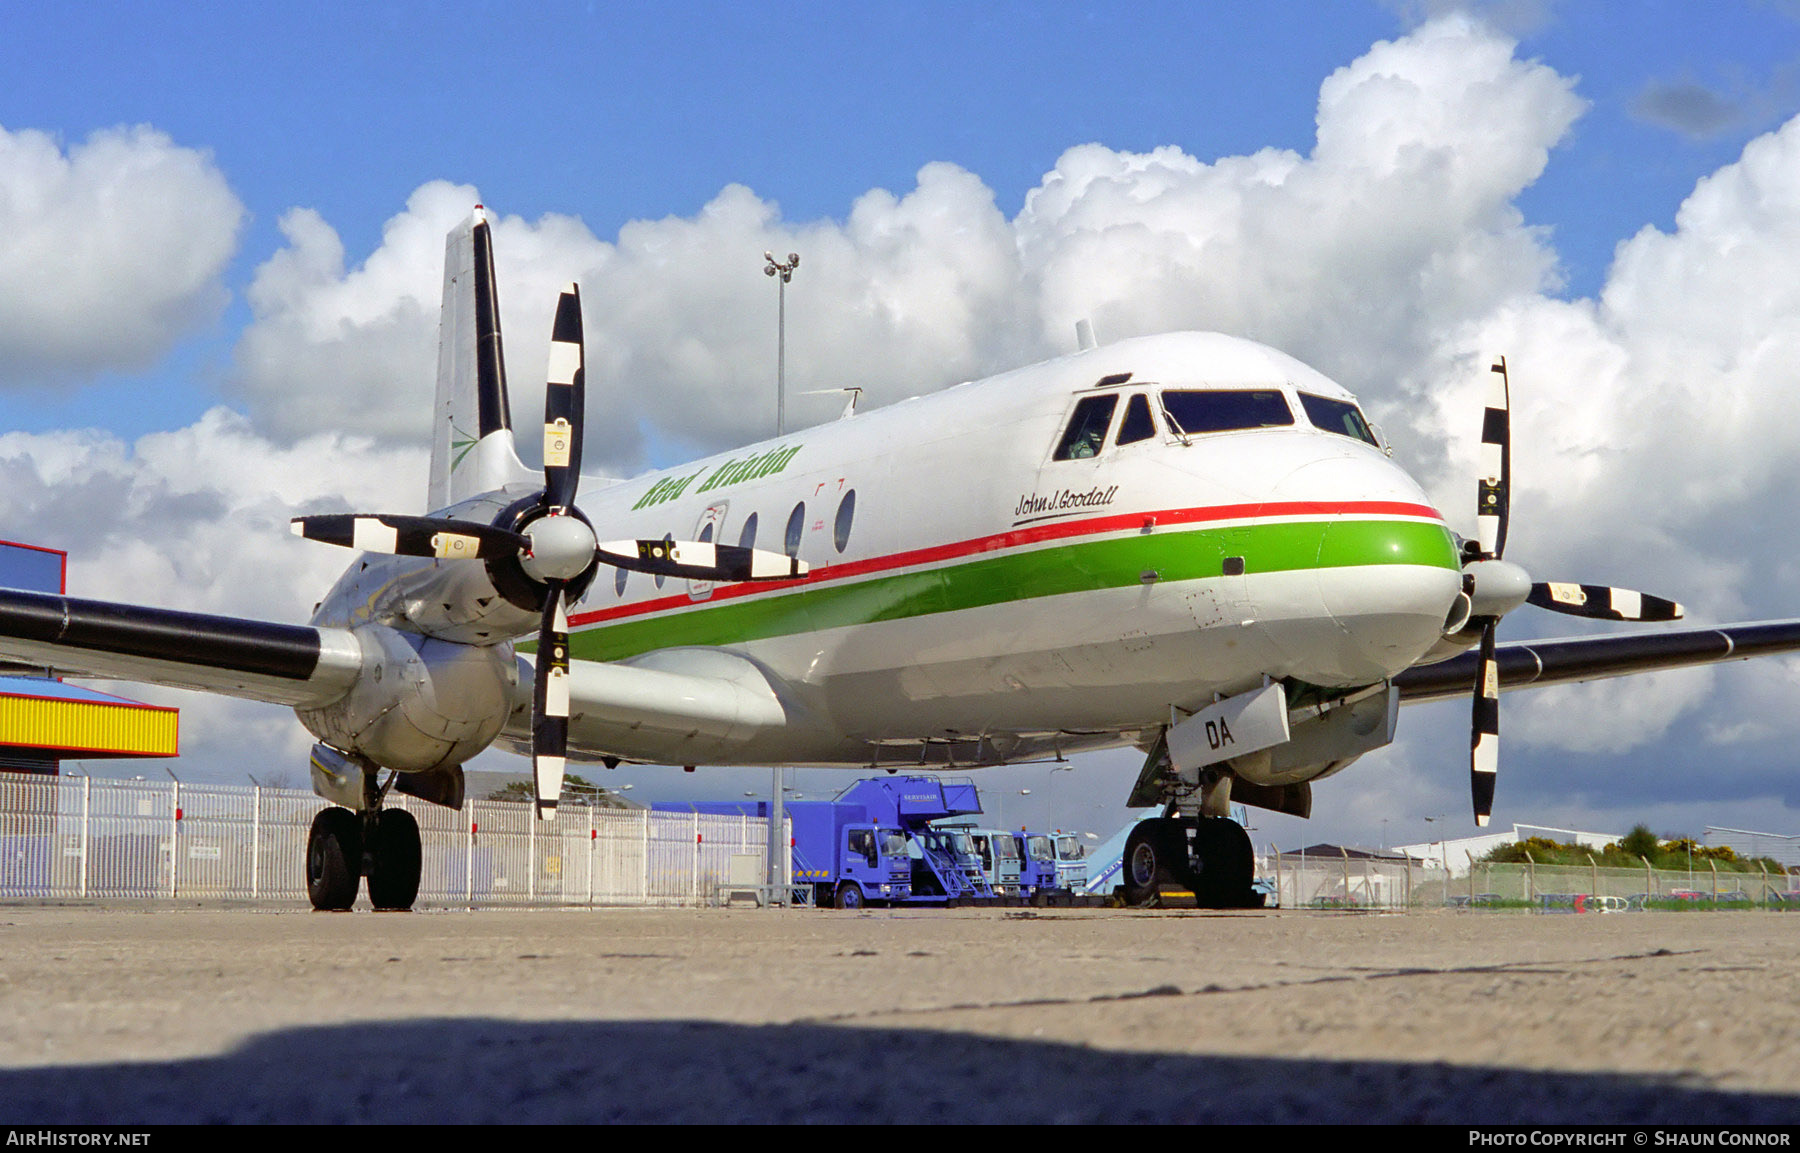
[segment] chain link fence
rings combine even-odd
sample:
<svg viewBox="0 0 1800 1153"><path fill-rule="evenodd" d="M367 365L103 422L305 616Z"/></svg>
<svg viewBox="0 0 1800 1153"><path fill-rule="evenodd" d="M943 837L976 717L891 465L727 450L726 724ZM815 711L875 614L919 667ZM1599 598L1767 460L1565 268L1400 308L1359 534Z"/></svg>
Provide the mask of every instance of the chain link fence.
<svg viewBox="0 0 1800 1153"><path fill-rule="evenodd" d="M1694 870L1505 864L1465 862L1463 870L1446 870L1440 863L1401 858L1283 853L1271 848L1258 856L1257 875L1274 888L1274 900L1286 908L1399 909L1433 907L1520 908L1543 912L1616 912L1649 910L1800 909L1800 889L1786 873L1720 871L1710 862L1699 862Z"/></svg>
<svg viewBox="0 0 1800 1153"><path fill-rule="evenodd" d="M15 777L0 773L0 898L173 898L306 900L304 863L311 821L326 804L308 791L98 778ZM388 806L410 810L420 825L423 862L419 901L426 904L705 905L728 896L732 857L767 859L766 819L562 804L554 821L537 821L531 804L469 800L461 813L394 793Z"/></svg>

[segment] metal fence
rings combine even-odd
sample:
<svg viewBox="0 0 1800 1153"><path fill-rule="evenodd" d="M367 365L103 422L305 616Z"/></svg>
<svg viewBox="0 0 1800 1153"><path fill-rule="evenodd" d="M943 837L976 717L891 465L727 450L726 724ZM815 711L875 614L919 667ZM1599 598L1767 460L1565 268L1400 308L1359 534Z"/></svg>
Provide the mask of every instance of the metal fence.
<svg viewBox="0 0 1800 1153"><path fill-rule="evenodd" d="M307 791L97 778L18 777L0 773L0 898L127 898L306 899L304 864L310 822L325 803ZM728 894L732 856L767 857L766 819L562 805L555 820L538 822L530 804L470 800L461 813L391 793L390 806L412 811L420 826L423 856L420 901L427 904L694 905L714 903Z"/></svg>
<svg viewBox="0 0 1800 1153"><path fill-rule="evenodd" d="M1794 908L1793 879L1784 873L1719 871L1708 863L1694 871L1523 864L1466 863L1464 871L1448 873L1444 868L1415 860L1355 857L1345 854L1318 856L1277 852L1272 849L1258 857L1257 874L1275 887L1276 901L1286 908L1524 907L1546 912L1624 911L1663 908Z"/></svg>

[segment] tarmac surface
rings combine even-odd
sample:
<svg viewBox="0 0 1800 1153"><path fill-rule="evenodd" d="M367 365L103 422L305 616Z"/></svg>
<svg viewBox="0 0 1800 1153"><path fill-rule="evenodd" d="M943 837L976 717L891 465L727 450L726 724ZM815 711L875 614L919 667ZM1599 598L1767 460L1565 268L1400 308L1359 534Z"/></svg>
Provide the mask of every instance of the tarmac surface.
<svg viewBox="0 0 1800 1153"><path fill-rule="evenodd" d="M0 1124L276 1122L961 1122L1800 1123L1800 918L1762 912L1554 915L1448 910L1400 914L1098 910L572 910L319 914L293 909L165 906L0 906Z"/></svg>

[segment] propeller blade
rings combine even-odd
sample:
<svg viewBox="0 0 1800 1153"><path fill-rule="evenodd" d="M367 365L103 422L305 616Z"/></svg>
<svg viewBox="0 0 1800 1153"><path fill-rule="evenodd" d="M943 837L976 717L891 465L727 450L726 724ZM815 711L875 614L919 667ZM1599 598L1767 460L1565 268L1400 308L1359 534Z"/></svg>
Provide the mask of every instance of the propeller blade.
<svg viewBox="0 0 1800 1153"><path fill-rule="evenodd" d="M1494 652L1498 619L1490 619L1483 629L1480 647L1480 675L1475 691L1472 710L1471 763L1471 784L1474 818L1478 827L1487 827L1492 810L1499 759L1499 668Z"/></svg>
<svg viewBox="0 0 1800 1153"><path fill-rule="evenodd" d="M582 314L578 286L572 283L560 294L553 327L546 389L544 439L545 504L550 508L569 509L574 505L579 479L584 418L585 362Z"/></svg>
<svg viewBox="0 0 1800 1153"><path fill-rule="evenodd" d="M1476 826L1487 827L1487 820L1494 811L1494 782L1499 776L1499 663L1494 656L1494 633L1500 624L1497 620L1488 622L1481 632L1481 677L1474 687L1474 708L1469 735L1469 792L1474 800L1474 820Z"/></svg>
<svg viewBox="0 0 1800 1153"><path fill-rule="evenodd" d="M1510 420L1509 387L1504 356L1491 369L1497 378L1490 382L1490 392L1484 415L1479 462L1477 536L1483 558L1496 559L1503 555L1506 541L1510 500Z"/></svg>
<svg viewBox="0 0 1800 1153"><path fill-rule="evenodd" d="M616 567L659 575L725 582L788 579L804 576L809 570L806 563L782 553L707 542L657 540L604 541L597 547L599 561Z"/></svg>
<svg viewBox="0 0 1800 1153"><path fill-rule="evenodd" d="M556 814L566 763L570 693L569 682L568 620L564 603L564 580L550 580L548 584L546 604L539 635L534 682L532 730L532 755L536 809L539 819L552 820Z"/></svg>
<svg viewBox="0 0 1800 1153"><path fill-rule="evenodd" d="M1631 590L1604 586L1551 582L1537 582L1532 585L1528 603L1547 610L1585 618L1640 622L1660 622L1681 619L1685 614L1684 606L1676 602Z"/></svg>
<svg viewBox="0 0 1800 1153"><path fill-rule="evenodd" d="M304 538L363 551L405 556L471 559L483 559L524 552L531 544L524 536L481 523L444 518L379 514L327 514L292 518L291 532Z"/></svg>

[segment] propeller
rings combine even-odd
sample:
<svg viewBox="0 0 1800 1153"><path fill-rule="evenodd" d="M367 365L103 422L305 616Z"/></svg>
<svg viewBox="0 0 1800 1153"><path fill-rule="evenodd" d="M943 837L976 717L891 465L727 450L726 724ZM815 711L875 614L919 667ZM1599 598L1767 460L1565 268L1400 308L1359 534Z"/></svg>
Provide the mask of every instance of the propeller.
<svg viewBox="0 0 1800 1153"><path fill-rule="evenodd" d="M1510 389L1505 357L1495 363L1483 420L1477 491L1477 538L1463 543L1464 585L1472 606L1466 629L1479 627L1479 669L1472 700L1470 769L1473 812L1477 826L1486 827L1491 816L1499 763L1500 672L1496 653L1496 631L1501 618L1524 602L1554 612L1594 619L1641 622L1673 621L1685 615L1677 602L1627 589L1556 582L1533 582L1524 568L1503 559L1510 516Z"/></svg>
<svg viewBox="0 0 1800 1153"><path fill-rule="evenodd" d="M585 362L582 314L578 287L571 284L560 295L552 332L544 415L544 487L516 530L447 517L380 514L328 514L294 518L291 531L303 537L362 551L423 558L489 560L517 557L520 569L544 588L533 691L532 754L536 809L540 820L554 818L566 766L570 707L569 592L596 563L665 576L723 582L793 579L806 575L809 566L788 555L743 547L661 539L600 542L577 506L584 420Z"/></svg>
<svg viewBox="0 0 1800 1153"><path fill-rule="evenodd" d="M383 514L328 514L294 518L290 531L304 538L367 552L449 559L485 559L522 552L531 548L528 537L486 524L447 518Z"/></svg>

